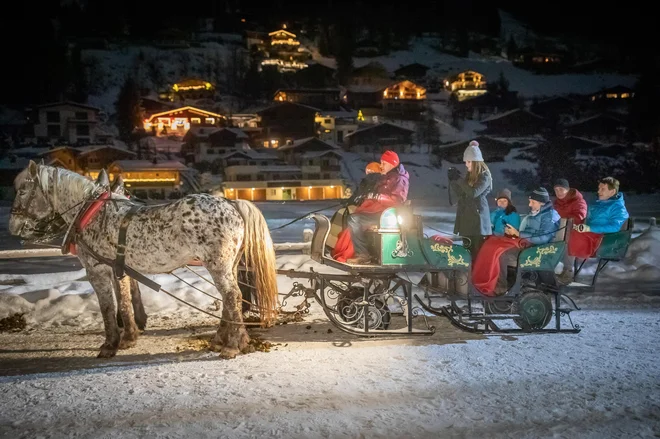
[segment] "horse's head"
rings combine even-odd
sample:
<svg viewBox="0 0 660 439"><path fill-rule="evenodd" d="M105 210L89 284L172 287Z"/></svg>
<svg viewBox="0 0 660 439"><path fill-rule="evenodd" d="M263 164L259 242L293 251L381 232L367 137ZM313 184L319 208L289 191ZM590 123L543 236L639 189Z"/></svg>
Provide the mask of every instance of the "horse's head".
<svg viewBox="0 0 660 439"><path fill-rule="evenodd" d="M54 209L48 193L49 176L46 167L42 165L37 165L34 161L30 161L28 167L17 176L14 183L16 195L12 205L9 223L9 233L27 240L43 236L45 227L57 214Z"/></svg>

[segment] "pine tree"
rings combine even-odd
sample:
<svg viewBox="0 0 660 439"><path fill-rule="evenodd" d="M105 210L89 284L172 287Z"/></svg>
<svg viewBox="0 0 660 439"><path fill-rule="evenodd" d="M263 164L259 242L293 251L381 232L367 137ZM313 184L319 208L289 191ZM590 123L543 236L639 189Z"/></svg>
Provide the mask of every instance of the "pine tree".
<svg viewBox="0 0 660 439"><path fill-rule="evenodd" d="M131 141L133 131L140 126L140 95L138 86L132 76L128 76L125 81L119 93L118 99L116 103L117 125L120 134L120 138L126 142Z"/></svg>
<svg viewBox="0 0 660 439"><path fill-rule="evenodd" d="M339 18L335 27L337 34L335 39L336 41L335 55L337 67L337 79L340 85L347 85L350 79L352 73L353 67L354 35L354 25L348 17Z"/></svg>
<svg viewBox="0 0 660 439"><path fill-rule="evenodd" d="M518 50L518 48L513 36L510 36L507 45L507 58L510 60L514 59Z"/></svg>
<svg viewBox="0 0 660 439"><path fill-rule="evenodd" d="M660 70L651 66L647 66L640 76L638 81L634 89L635 94L633 98L630 113L631 128L637 133L640 139L645 142L657 142L660 137L660 107L656 104L660 98L660 87L657 83L658 73Z"/></svg>
<svg viewBox="0 0 660 439"><path fill-rule="evenodd" d="M86 103L89 93L89 83L85 66L82 62L82 52L79 46L77 46L72 50L71 61L72 80L73 92L72 99L77 102Z"/></svg>

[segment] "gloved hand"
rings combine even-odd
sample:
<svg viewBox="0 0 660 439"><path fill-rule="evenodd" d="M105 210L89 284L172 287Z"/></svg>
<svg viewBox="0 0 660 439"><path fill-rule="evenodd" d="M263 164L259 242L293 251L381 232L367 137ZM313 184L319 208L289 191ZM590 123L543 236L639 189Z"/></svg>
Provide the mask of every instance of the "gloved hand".
<svg viewBox="0 0 660 439"><path fill-rule="evenodd" d="M588 225L584 224L580 224L578 225L574 225L573 228L576 232L577 231L581 233L590 231L590 227Z"/></svg>
<svg viewBox="0 0 660 439"><path fill-rule="evenodd" d="M451 167L448 170L448 177L449 181L453 181L457 180L461 178L461 174L459 170L457 168Z"/></svg>
<svg viewBox="0 0 660 439"><path fill-rule="evenodd" d="M436 243L448 245L452 245L453 241L448 237L437 234L431 236L430 239Z"/></svg>

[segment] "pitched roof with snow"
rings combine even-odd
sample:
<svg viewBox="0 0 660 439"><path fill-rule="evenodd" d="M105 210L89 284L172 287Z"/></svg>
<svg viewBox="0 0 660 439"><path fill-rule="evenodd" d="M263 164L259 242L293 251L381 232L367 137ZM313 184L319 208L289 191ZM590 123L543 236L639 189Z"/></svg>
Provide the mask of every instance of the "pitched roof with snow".
<svg viewBox="0 0 660 439"><path fill-rule="evenodd" d="M528 114L540 120L544 118L529 111L520 109L521 108L517 108L505 112L496 114L492 116L482 120L481 123L485 123L507 117L517 112L520 112Z"/></svg>
<svg viewBox="0 0 660 439"><path fill-rule="evenodd" d="M405 131L412 133L414 133L414 131L410 129L393 124L388 122L383 122L385 123L381 123L364 127L357 130L351 133L346 135L345 138L352 136L358 133L360 133L377 128L383 127L388 125L397 129Z"/></svg>
<svg viewBox="0 0 660 439"><path fill-rule="evenodd" d="M575 121L565 125L567 127L571 127L583 124L592 120L599 119L599 118L608 119L620 123L625 123L624 121L617 117L610 114L599 113L599 114L594 115Z"/></svg>
<svg viewBox="0 0 660 439"><path fill-rule="evenodd" d="M39 105L34 107L36 109L40 109L53 107L64 106L70 106L94 110L100 113L101 109L100 108L92 106L71 101L61 101L59 102L54 102L46 104Z"/></svg>
<svg viewBox="0 0 660 439"><path fill-rule="evenodd" d="M295 106L306 109L312 111L318 112L322 111L318 108L298 103L290 102L280 102L263 109L256 112L256 114L260 114L280 108L284 106Z"/></svg>
<svg viewBox="0 0 660 439"><path fill-rule="evenodd" d="M283 151L295 149L308 143L312 142L326 146L330 150L338 149L336 146L323 141L315 137L306 137L308 138L299 139L294 141L290 144L285 144L278 148L278 150Z"/></svg>

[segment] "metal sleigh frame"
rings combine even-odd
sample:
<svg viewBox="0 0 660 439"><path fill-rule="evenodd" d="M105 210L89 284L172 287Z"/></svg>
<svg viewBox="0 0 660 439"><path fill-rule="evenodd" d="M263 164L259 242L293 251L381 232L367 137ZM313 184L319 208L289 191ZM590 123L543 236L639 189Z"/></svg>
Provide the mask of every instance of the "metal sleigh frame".
<svg viewBox="0 0 660 439"><path fill-rule="evenodd" d="M482 295L474 289L469 278L469 269L440 268L429 264L352 265L339 262L326 255L326 242L330 232L331 223L327 216L316 214L311 216L316 226L311 245L311 258L321 264L340 270L342 274L319 273L311 269L308 273L291 270L278 270L278 273L294 278L304 278L310 282L309 288L295 281L292 289L282 300L282 307L290 297L314 298L320 305L331 323L344 332L360 336L432 335L437 329L429 323L426 313L448 318L452 325L469 332L484 333L577 333L582 329L573 323L570 314L574 310L579 310L575 302L556 286L541 282L537 271L517 269L515 285L504 296L488 297ZM426 273L427 279L436 280L442 272L449 279L465 278L469 292L468 297L449 294L436 288L437 282L423 287L426 301L412 293L413 282L402 278L397 274L405 271ZM388 329L393 315L402 315L406 325L397 329ZM438 307L431 306L432 297L444 297L450 301L449 305ZM504 320L514 321L519 328L501 328L497 323ZM415 216L418 239L424 239L421 224L421 217ZM402 312L394 312L388 308L391 303L397 303L401 308ZM482 302L483 312L475 312L474 302ZM424 327L414 327L414 317L420 317ZM563 316L569 317L569 327L562 327ZM455 301L466 301L468 306L460 308ZM553 327L546 328L554 315L555 321ZM535 316L535 309L540 309L544 315ZM394 293L403 288L403 297ZM524 316L534 316L531 320Z"/></svg>

